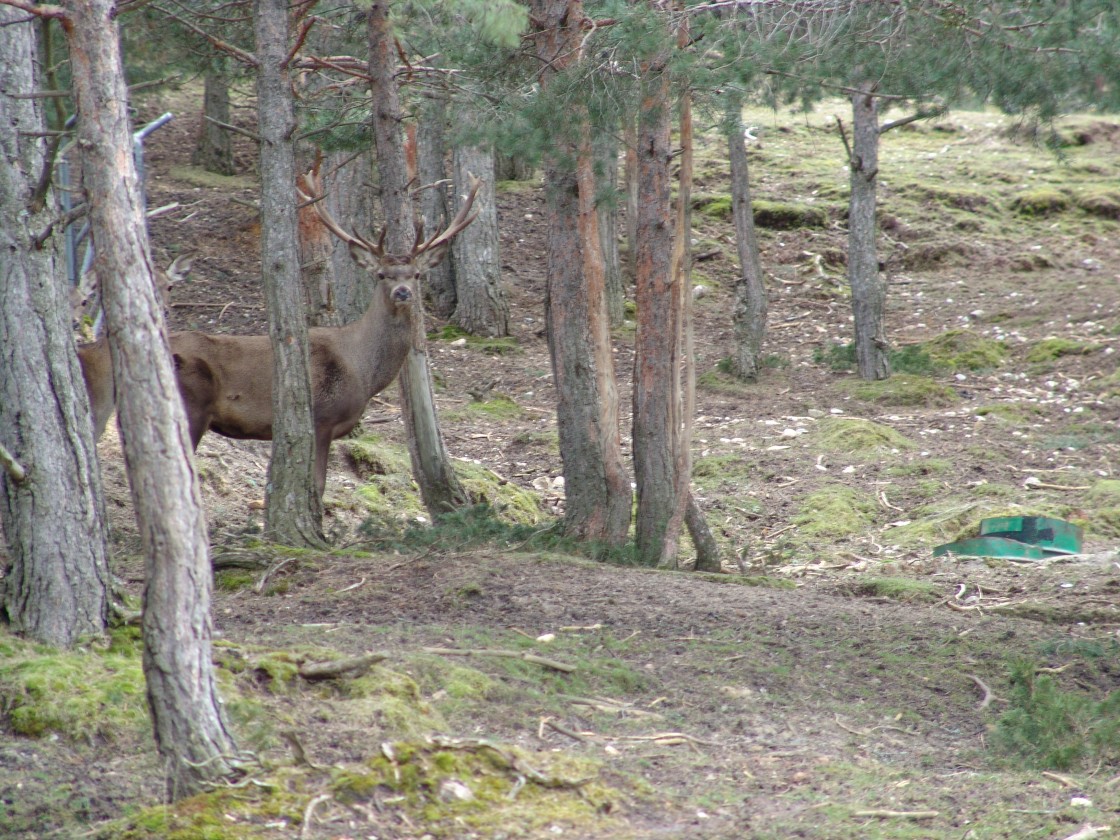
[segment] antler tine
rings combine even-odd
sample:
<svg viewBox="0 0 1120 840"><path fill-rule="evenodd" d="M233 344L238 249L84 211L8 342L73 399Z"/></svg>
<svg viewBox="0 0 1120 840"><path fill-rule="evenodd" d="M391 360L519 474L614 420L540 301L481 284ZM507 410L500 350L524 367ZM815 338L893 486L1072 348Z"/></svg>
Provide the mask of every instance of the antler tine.
<svg viewBox="0 0 1120 840"><path fill-rule="evenodd" d="M470 212L482 182L482 181L471 173L468 173L470 189L465 201L455 217L443 232L422 243L418 243L413 249L413 257L417 256L449 240L474 221L480 211Z"/></svg>
<svg viewBox="0 0 1120 840"><path fill-rule="evenodd" d="M352 234L344 230L334 219L326 208L323 202L324 198L320 176L313 170L297 178L297 191L302 201L311 202L316 213L324 225L332 233L341 240L349 245L355 246L367 251L377 257L383 257L383 244L384 236L379 244L375 245L357 234Z"/></svg>

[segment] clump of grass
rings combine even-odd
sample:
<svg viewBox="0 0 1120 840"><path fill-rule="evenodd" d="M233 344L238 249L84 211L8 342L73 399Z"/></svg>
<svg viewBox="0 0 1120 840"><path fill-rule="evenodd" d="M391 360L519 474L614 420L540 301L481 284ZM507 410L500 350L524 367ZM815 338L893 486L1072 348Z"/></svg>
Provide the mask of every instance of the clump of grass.
<svg viewBox="0 0 1120 840"><path fill-rule="evenodd" d="M1078 197L1077 201L1078 207L1089 215L1112 220L1120 220L1120 193L1110 192L1096 192Z"/></svg>
<svg viewBox="0 0 1120 840"><path fill-rule="evenodd" d="M814 430L812 439L817 446L825 450L857 456L872 456L915 448L915 444L903 435L884 425L860 418L848 418L828 417L821 419Z"/></svg>
<svg viewBox="0 0 1120 840"><path fill-rule="evenodd" d="M694 209L703 215L716 219L724 220L730 218L732 211L732 199L730 195L724 194L709 195L703 194L693 195L692 204Z"/></svg>
<svg viewBox="0 0 1120 840"><path fill-rule="evenodd" d="M1038 674L1033 662L1018 662L1012 668L1009 708L999 719L994 740L1001 750L1021 757L1035 767L1058 770L1068 770L1083 766L1111 765L1120 760L1120 691L1113 691L1100 701L1083 694L1063 690L1051 675Z"/></svg>

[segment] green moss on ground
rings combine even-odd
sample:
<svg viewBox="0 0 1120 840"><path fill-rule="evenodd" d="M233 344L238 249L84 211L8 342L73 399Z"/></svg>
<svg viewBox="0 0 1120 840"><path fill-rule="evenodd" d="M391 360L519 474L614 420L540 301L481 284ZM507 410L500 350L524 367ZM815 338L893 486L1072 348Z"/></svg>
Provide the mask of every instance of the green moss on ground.
<svg viewBox="0 0 1120 840"><path fill-rule="evenodd" d="M1012 198L1010 205L1011 210L1021 216L1034 217L1043 217L1066 211L1071 205L1071 199L1067 194L1057 189L1045 187L1040 187L1023 191Z"/></svg>
<svg viewBox="0 0 1120 840"><path fill-rule="evenodd" d="M829 485L804 497L798 512L790 519L798 527L797 536L842 538L860 533L873 523L878 506L870 495L850 487L839 485Z"/></svg>
<svg viewBox="0 0 1120 840"><path fill-rule="evenodd" d="M1026 355L1026 361L1033 363L1042 363L1051 362L1063 356L1076 355L1085 355L1100 349L1100 345L1066 338L1052 337L1036 343L1029 349Z"/></svg>
<svg viewBox="0 0 1120 840"><path fill-rule="evenodd" d="M0 632L0 709L4 710L9 728L18 735L35 738L55 735L74 741L122 741L150 737L150 726L141 661L139 631L136 627L113 630L110 636L67 651L30 643Z"/></svg>
<svg viewBox="0 0 1120 840"><path fill-rule="evenodd" d="M960 398L952 387L928 377L903 374L897 374L886 379L873 381L853 380L843 383L842 387L856 398L886 406L905 406L947 407L956 404Z"/></svg>
<svg viewBox="0 0 1120 840"><path fill-rule="evenodd" d="M1008 357L1008 348L1004 343L983 337L970 330L950 330L923 343L923 347L934 360L952 370L965 370L974 371L989 370L1000 366Z"/></svg>

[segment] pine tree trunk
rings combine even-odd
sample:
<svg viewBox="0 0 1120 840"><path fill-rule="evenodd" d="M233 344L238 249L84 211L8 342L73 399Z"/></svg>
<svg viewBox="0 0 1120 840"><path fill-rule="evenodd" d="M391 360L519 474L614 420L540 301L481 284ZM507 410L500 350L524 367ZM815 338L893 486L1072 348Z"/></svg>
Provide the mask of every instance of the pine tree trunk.
<svg viewBox="0 0 1120 840"><path fill-rule="evenodd" d="M341 323L334 305L332 254L335 250L333 236L322 222L313 206L308 205L298 208L298 233L300 269L305 298L306 321L312 326L337 326Z"/></svg>
<svg viewBox="0 0 1120 840"><path fill-rule="evenodd" d="M598 202L597 209L601 246L604 264L604 285L609 321L612 327L621 325L624 319L624 306L625 300L618 242L618 206L615 198L618 192L618 143L613 133L603 132L595 138L596 169L601 187L600 194L608 192L612 199Z"/></svg>
<svg viewBox="0 0 1120 840"><path fill-rule="evenodd" d="M288 51L288 21L285 0L255 0L254 17L257 61L258 128L260 135L262 273L269 310L269 330L273 353L273 371L260 373L273 376L272 413L272 447L266 496L267 533L271 539L288 545L317 547L325 544L322 532L322 505L315 473L316 438L313 415L308 342L298 250L297 197L295 190L295 153L291 136L295 123L289 75L283 65Z"/></svg>
<svg viewBox="0 0 1120 840"><path fill-rule="evenodd" d="M79 143L85 148L84 175L90 201L90 221L97 248L96 272L102 280L107 328L116 385L122 442L146 565L143 623L144 667L157 744L165 763L169 795L179 799L234 776L234 742L226 729L216 691L211 655L210 568L199 484L191 456L191 445L154 282L137 177L131 156L120 151L131 147L124 76L115 24L116 6L111 0L65 0L63 25L70 49L75 100L79 114Z"/></svg>
<svg viewBox="0 0 1120 840"><path fill-rule="evenodd" d="M15 633L52 646L71 647L82 637L102 633L107 625L109 589L108 548L98 466L86 393L70 337L67 298L55 236L39 248L33 240L54 220L54 201L34 200L35 176L45 167L44 142L33 135L44 128L40 100L29 96L39 90L37 75L36 22L14 23L26 14L0 5L0 89L6 94L7 110L0 124L0 178L0 251L8 256L0 262L0 442L27 472L21 480L0 468L0 551L5 534L11 549L11 564L0 586L0 618Z"/></svg>
<svg viewBox="0 0 1120 840"><path fill-rule="evenodd" d="M857 370L860 377L867 380L886 379L890 374L888 348L883 325L886 285L879 272L877 245L876 193L879 135L877 99L869 94L869 86L864 86L867 91L853 95L853 135L850 186L848 275L852 293Z"/></svg>
<svg viewBox="0 0 1120 840"><path fill-rule="evenodd" d="M375 206L373 188L373 160L370 152L362 152L356 156L345 152L333 152L325 155L322 167L325 193L324 201L328 212L346 228L368 236L375 214ZM362 317L371 300L371 278L350 255L346 248L332 248L332 300L335 323L340 324L352 323Z"/></svg>
<svg viewBox="0 0 1120 840"><path fill-rule="evenodd" d="M635 292L638 322L635 350L633 429L633 451L637 499L635 527L636 559L640 565L660 565L677 556L677 534L672 528L681 511L678 498L680 394L679 381L681 318L680 291L674 269L673 221L670 215L671 190L670 105L668 76L663 55L643 69L637 133L637 161L638 207L635 248Z"/></svg>
<svg viewBox="0 0 1120 840"><path fill-rule="evenodd" d="M407 190L408 179L401 125L399 98L394 75L396 70L395 46L390 27L387 2L372 2L368 14L369 68L374 99L373 130L376 146L381 199L387 227L386 248L390 253L408 254L414 241L411 200ZM426 508L433 518L469 504L469 497L455 476L438 423L426 349L422 294L413 301L413 347L408 354L400 376L402 411L408 434L413 473Z"/></svg>
<svg viewBox="0 0 1120 840"><path fill-rule="evenodd" d="M219 126L216 122L230 124L230 102L228 78L225 71L226 59L216 57L206 71L204 79L203 119L201 123L196 145L191 158L192 164L221 175L233 175L235 171L231 138L228 130Z"/></svg>
<svg viewBox="0 0 1120 840"><path fill-rule="evenodd" d="M471 173L483 181L478 197L480 210L474 222L457 236L452 244L451 255L456 267L456 287L457 303L454 319L458 326L470 334L492 337L508 336L509 305L501 276L498 223L494 184L493 155L491 147L461 146L454 150L454 180L457 194L463 195L469 188L469 177ZM458 206L453 206L450 211L457 212Z"/></svg>
<svg viewBox="0 0 1120 840"><path fill-rule="evenodd" d="M595 186L588 114L575 102L568 120L575 128L566 136L557 138L555 151L545 157L544 172L548 220L548 243L545 312L552 369L557 393L557 419L566 490L564 529L571 537L618 546L625 542L630 522L632 495L621 453L618 400L605 296L603 267L595 202ZM580 26L585 17L579 0L533 0L531 11L537 30L537 54L543 69L540 83L547 89L552 73L579 59Z"/></svg>
<svg viewBox="0 0 1120 840"><path fill-rule="evenodd" d="M445 139L447 114L446 101L442 98L427 99L421 111L417 135L417 155L418 177L421 185L437 184L447 178L447 148ZM451 258L433 266L427 271L426 286L430 305L439 318L451 318L457 304L455 265L460 256L453 247ZM426 231L430 234L442 230L450 217L447 206L446 191L440 187L425 189L419 193L420 212Z"/></svg>
<svg viewBox="0 0 1120 840"><path fill-rule="evenodd" d="M766 333L768 304L764 285L758 244L753 218L747 155L741 117L741 100L733 98L726 119L731 179L732 211L740 270L740 274L735 283L732 314L735 342L732 358L732 373L740 379L750 381L757 380L760 371L761 349Z"/></svg>

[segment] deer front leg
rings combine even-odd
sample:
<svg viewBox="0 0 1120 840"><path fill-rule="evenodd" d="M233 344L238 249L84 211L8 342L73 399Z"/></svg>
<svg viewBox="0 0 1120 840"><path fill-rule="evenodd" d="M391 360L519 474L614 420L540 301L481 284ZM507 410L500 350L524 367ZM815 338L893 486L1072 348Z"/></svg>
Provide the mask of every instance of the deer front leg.
<svg viewBox="0 0 1120 840"><path fill-rule="evenodd" d="M327 472L327 466L330 446L333 439L330 430L316 431L315 462L315 477L318 496L321 503L324 495Z"/></svg>

